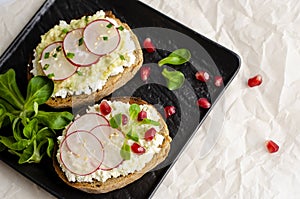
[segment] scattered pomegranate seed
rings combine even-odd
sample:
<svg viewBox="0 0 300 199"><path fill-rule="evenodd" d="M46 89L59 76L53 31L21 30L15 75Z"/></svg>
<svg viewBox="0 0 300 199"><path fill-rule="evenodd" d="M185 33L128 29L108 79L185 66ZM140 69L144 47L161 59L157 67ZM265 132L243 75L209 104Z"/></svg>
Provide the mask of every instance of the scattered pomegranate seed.
<svg viewBox="0 0 300 199"><path fill-rule="evenodd" d="M176 113L176 110L174 106L166 106L164 109L166 119L167 118Z"/></svg>
<svg viewBox="0 0 300 199"><path fill-rule="evenodd" d="M128 123L128 119L127 115L123 114L122 115L122 125L126 125Z"/></svg>
<svg viewBox="0 0 300 199"><path fill-rule="evenodd" d="M148 77L150 76L151 68L148 66L143 66L140 71L140 74L142 81L147 81Z"/></svg>
<svg viewBox="0 0 300 199"><path fill-rule="evenodd" d="M278 151L279 150L279 146L274 142L271 140L267 140L265 143L266 149L267 149L269 153L274 153Z"/></svg>
<svg viewBox="0 0 300 199"><path fill-rule="evenodd" d="M142 154L145 153L146 149L145 151L145 148L136 143L134 143L131 145L131 149L134 153L138 154Z"/></svg>
<svg viewBox="0 0 300 199"><path fill-rule="evenodd" d="M100 111L103 115L107 115L111 112L111 108L107 101L102 101L100 105Z"/></svg>
<svg viewBox="0 0 300 199"><path fill-rule="evenodd" d="M215 86L219 87L222 86L223 82L223 78L220 76L215 76L215 81L214 82Z"/></svg>
<svg viewBox="0 0 300 199"><path fill-rule="evenodd" d="M210 77L208 73L204 71L198 71L195 75L196 79L202 82L207 82L208 81Z"/></svg>
<svg viewBox="0 0 300 199"><path fill-rule="evenodd" d="M262 82L262 76L261 75L257 75L253 77L248 79L248 86L251 87L259 86Z"/></svg>
<svg viewBox="0 0 300 199"><path fill-rule="evenodd" d="M151 141L154 137L156 133L156 130L154 128L150 128L150 129L146 131L144 137L146 141Z"/></svg>
<svg viewBox="0 0 300 199"><path fill-rule="evenodd" d="M210 103L207 99L208 98L199 98L197 102L198 106L202 107L200 108L205 108L206 109L210 108L211 104Z"/></svg>
<svg viewBox="0 0 300 199"><path fill-rule="evenodd" d="M147 52L152 53L156 50L150 38L146 38L143 43L143 45Z"/></svg>
<svg viewBox="0 0 300 199"><path fill-rule="evenodd" d="M140 111L138 115L138 119L136 120L140 121L145 120L143 119L147 118L147 112L142 110L143 111Z"/></svg>

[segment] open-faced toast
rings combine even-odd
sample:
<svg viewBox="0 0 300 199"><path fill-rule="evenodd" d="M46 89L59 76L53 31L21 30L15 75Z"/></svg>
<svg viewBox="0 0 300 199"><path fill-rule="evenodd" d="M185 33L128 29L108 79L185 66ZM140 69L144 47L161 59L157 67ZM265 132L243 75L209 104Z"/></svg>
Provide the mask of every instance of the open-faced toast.
<svg viewBox="0 0 300 199"><path fill-rule="evenodd" d="M83 123L79 120L86 115L81 116L76 120L64 131L63 136L59 138L59 147L54 151L53 163L55 170L60 178L68 185L77 189L90 193L104 193L119 189L129 184L142 177L144 174L153 169L160 163L165 160L169 153L171 140L167 126L164 120L157 110L153 106L138 98L127 97L115 98L108 101L103 100L100 105L96 105L89 109L88 114L101 114L104 110L105 116L104 116L108 122L110 127L118 128L124 136L126 141L121 141L131 146L131 156L128 160L123 160L118 164L114 164L113 168L102 167L101 163L108 165L117 159L111 156L119 156L120 149L117 149L114 154L110 153L104 153L111 157L103 156L112 161L104 159L93 173L86 170L84 175L77 175L82 171L72 166L69 167L69 162L64 163L65 156L63 154L65 149L70 153L75 153L71 144L71 140L66 139L74 132L77 132L82 130ZM146 117L140 118L140 114L137 116L132 110L137 104L140 108L139 113L144 111L147 112ZM135 129L137 134L130 134L124 129L128 129L126 125L140 125ZM122 125L125 125L121 130L116 125L115 121L119 114L122 114ZM88 163L85 168L90 167L89 163L99 154L95 154L85 159ZM137 142L143 149L138 151L132 148ZM148 129L155 129L157 130L155 134L149 135ZM86 147L81 147L80 152L85 151L90 152L92 150L86 150ZM123 124L123 115L127 116L126 124ZM107 105L111 108L109 113L105 111L102 106L107 110ZM132 167L141 164L136 170L128 167ZM102 127L106 125L100 122L98 126ZM141 133L139 129L146 129L146 131ZM91 126L87 127L83 127L87 131ZM73 128L76 124L78 120L77 128ZM64 141L68 146L64 148ZM136 136L140 137L137 139L133 138ZM139 121L129 121L133 119ZM151 159L147 158L148 154ZM126 111L131 108L131 111ZM103 141L103 138L98 138ZM77 143L76 146L81 145ZM128 173L126 169L130 170ZM109 137L114 134L113 132ZM123 149L124 144L121 148Z"/></svg>
<svg viewBox="0 0 300 199"><path fill-rule="evenodd" d="M138 39L127 24L122 22L110 11L104 12L99 10L94 16L84 17L78 20L72 20L69 25L63 21L50 30L43 36L40 44L36 47L33 62L33 68L30 72L34 75L46 75L54 80L55 86L53 96L47 102L48 105L55 108L62 108L75 106L84 104L88 102L95 102L110 94L128 82L137 72L140 68L143 62L143 57L141 48ZM116 30L120 39L116 47L110 52L104 53L93 55L97 61L87 65L76 65L74 71L68 71L72 76L65 78L56 79L51 68L53 64L62 65L61 63L55 63L55 61L49 61L50 59L57 60L60 54L65 55L66 59L73 63L73 59L76 54L71 51L66 51L65 39L69 33L75 30L82 29L88 36L93 34L92 31L85 31L89 25L95 22L102 23L106 29L112 29L107 31ZM57 66L54 72L61 76L66 67ZM78 45L88 45L84 42L89 39L82 36L78 41ZM114 39L101 34L101 40L109 41ZM51 48L54 52L45 52L47 48ZM86 48L88 52L91 49ZM51 44L55 44L52 48ZM96 58L99 54L99 59ZM94 54L94 52L89 53Z"/></svg>

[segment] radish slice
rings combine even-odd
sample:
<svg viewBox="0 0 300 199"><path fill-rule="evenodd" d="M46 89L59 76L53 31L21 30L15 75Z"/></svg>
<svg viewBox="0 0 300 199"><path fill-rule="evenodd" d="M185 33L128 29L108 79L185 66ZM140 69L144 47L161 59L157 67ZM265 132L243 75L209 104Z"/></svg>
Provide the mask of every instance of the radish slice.
<svg viewBox="0 0 300 199"><path fill-rule="evenodd" d="M104 154L104 150L102 145L100 141L96 137L96 136L87 131L76 131L65 137L60 146L60 157L62 162L67 169L71 172L78 175L87 175L92 173L97 170L100 166L103 160Z"/></svg>
<svg viewBox="0 0 300 199"><path fill-rule="evenodd" d="M110 170L117 167L118 166L122 163L124 159L121 156L120 151L123 144L125 138L121 131L120 131L109 126L101 125L100 125L89 131L94 135L100 140L103 145L104 151L104 158L102 163L100 167L99 168L103 170Z"/></svg>
<svg viewBox="0 0 300 199"><path fill-rule="evenodd" d="M97 55L104 55L109 53L115 50L119 44L120 40L120 35L118 29L109 21L105 19L100 19L92 22L86 26L83 32L84 37L84 41L86 45L86 46L89 50L90 51Z"/></svg>
<svg viewBox="0 0 300 199"><path fill-rule="evenodd" d="M62 80L66 79L71 76L76 72L77 68L77 67L71 64L66 58L62 50L62 42L56 42L49 45L44 49L42 53L40 62L44 73L45 75L54 80Z"/></svg>
<svg viewBox="0 0 300 199"><path fill-rule="evenodd" d="M83 29L79 28L72 31L68 33L65 37L63 41L63 48L65 55L70 62L74 65L79 66L89 66L99 61L99 56L89 52L84 43L83 33ZM71 52L75 55L71 58L70 58L66 55Z"/></svg>
<svg viewBox="0 0 300 199"><path fill-rule="evenodd" d="M103 116L97 113L87 113L85 114L74 120L74 121L68 128L66 134L67 135L75 131L82 130L89 131L99 125L109 125L109 123L107 119Z"/></svg>

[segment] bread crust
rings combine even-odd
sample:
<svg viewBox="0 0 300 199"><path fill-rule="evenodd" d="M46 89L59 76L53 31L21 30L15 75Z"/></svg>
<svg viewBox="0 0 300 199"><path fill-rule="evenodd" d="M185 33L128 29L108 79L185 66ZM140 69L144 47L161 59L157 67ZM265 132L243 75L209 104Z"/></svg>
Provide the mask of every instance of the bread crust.
<svg viewBox="0 0 300 199"><path fill-rule="evenodd" d="M143 55L142 50L137 37L134 34L128 24L122 22L117 18L113 14L111 11L106 11L106 16L115 20L118 24L123 26L126 29L130 31L132 40L135 43L136 49L133 53L135 55L136 59L135 63L128 67L124 67L124 71L117 75L109 77L106 83L101 90L98 90L90 94L72 95L68 94L65 98L59 97L52 97L45 103L49 106L53 108L66 108L78 106L88 104L92 102L96 102L105 97L109 95L119 88L126 84L129 80L133 78L138 71L142 65L143 61ZM36 67L41 67L39 63Z"/></svg>
<svg viewBox="0 0 300 199"><path fill-rule="evenodd" d="M158 113L160 117L160 122L163 126L162 130L159 133L164 136L164 140L161 146L160 152L155 154L150 162L146 163L145 167L141 170L137 172L132 173L125 176L121 176L116 178L110 178L104 182L95 181L91 183L87 182L69 182L64 174L61 169L57 160L56 155L57 151L54 149L53 160L53 164L54 168L60 179L64 181L68 185L72 187L88 193L92 193L96 194L105 193L121 188L139 179L146 173L154 168L159 164L166 159L170 150L170 146L171 138L169 137L169 133L168 128L161 115ZM151 105L146 102L138 98L126 97L120 97L116 98L109 99L113 101L115 100L124 102L128 102L131 104L135 103L140 105L143 104Z"/></svg>

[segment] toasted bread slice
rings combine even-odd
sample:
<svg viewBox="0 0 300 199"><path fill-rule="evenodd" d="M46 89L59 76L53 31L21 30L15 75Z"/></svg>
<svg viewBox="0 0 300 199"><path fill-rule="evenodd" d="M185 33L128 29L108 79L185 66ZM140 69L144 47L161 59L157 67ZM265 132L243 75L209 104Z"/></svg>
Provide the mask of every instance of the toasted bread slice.
<svg viewBox="0 0 300 199"><path fill-rule="evenodd" d="M117 89L121 87L126 84L129 80L133 78L138 71L142 65L143 61L143 56L141 47L139 43L138 39L127 24L122 22L117 18L113 15L111 11L107 11L105 16L114 19L118 24L122 26L130 32L132 41L135 43L135 49L133 53L136 58L134 63L128 67L124 67L124 71L118 75L110 76L107 81L105 85L103 86L101 90L98 90L89 94L72 95L68 94L65 98L59 97L52 97L45 103L49 106L55 108L65 108L72 107L98 101L106 96L110 95L112 93ZM41 65L39 64L37 66L41 71Z"/></svg>
<svg viewBox="0 0 300 199"><path fill-rule="evenodd" d="M164 136L164 140L160 147L162 148L159 153L155 154L150 162L146 163L145 167L141 170L137 172L128 175L115 178L111 178L104 182L95 181L91 183L85 182L69 182L65 175L61 169L57 160L56 155L57 151L54 152L53 163L55 170L60 178L67 184L70 186L88 193L96 193L96 194L109 192L114 190L119 189L131 183L140 178L149 171L154 168L166 158L169 152L171 139L169 136L169 132L166 124L159 113L160 118L160 122L162 125L162 129L158 133ZM114 101L115 100L123 102L128 102L131 104L135 103L140 105L145 104L150 105L142 100L137 98L123 97L118 98L114 98L110 100Z"/></svg>
<svg viewBox="0 0 300 199"><path fill-rule="evenodd" d="M69 182L64 173L61 169L56 157L57 149L54 151L53 164L56 172L61 179L68 185L72 187L88 193L92 193L96 194L105 193L121 188L139 179L146 173L154 168L159 164L165 160L170 150L170 145L171 139L169 136L169 132L168 128L161 115L158 113L160 117L160 122L162 126L161 131L158 133L164 136L164 142L160 145L161 149L159 153L156 153L153 157L150 162L146 163L143 169L137 172L132 173L125 176L120 176L116 178L110 178L104 182L95 181L95 179L92 183L86 182ZM123 102L128 102L131 104L135 103L140 105L145 104L149 105L148 103L142 100L137 98L125 97L118 98L114 98L110 100L114 101L115 100Z"/></svg>

